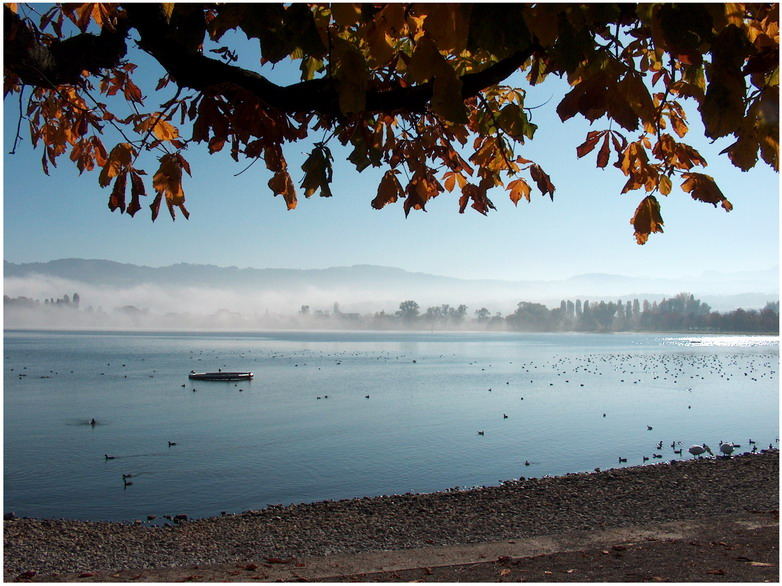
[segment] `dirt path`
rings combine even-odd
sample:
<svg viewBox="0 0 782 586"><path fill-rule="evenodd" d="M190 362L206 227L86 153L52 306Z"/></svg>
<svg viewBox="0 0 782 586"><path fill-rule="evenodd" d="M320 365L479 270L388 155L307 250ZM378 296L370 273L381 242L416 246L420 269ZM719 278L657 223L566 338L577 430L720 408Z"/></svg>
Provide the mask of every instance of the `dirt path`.
<svg viewBox="0 0 782 586"><path fill-rule="evenodd" d="M293 559L268 558L244 564L223 566L125 570L120 572L21 576L20 581L155 582L203 581L210 582L288 581L327 582L395 582L400 581L455 582L549 581L606 582L667 581L730 582L779 581L779 537L778 510L733 516L592 531L583 531L490 543L434 547L397 551L371 552Z"/></svg>

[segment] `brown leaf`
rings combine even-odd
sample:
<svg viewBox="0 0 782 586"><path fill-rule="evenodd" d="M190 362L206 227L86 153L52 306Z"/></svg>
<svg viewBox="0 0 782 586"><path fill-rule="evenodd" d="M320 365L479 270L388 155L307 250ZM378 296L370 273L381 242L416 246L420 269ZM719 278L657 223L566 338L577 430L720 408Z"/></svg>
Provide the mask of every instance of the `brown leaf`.
<svg viewBox="0 0 782 586"><path fill-rule="evenodd" d="M590 131L587 135L586 141L578 146L576 151L578 159L579 158L583 157L594 149L602 136L607 134L607 131Z"/></svg>
<svg viewBox="0 0 782 586"><path fill-rule="evenodd" d="M659 203L655 197L650 195L645 198L641 202L637 208L633 217L630 222L635 228L635 236L638 244L646 244L650 233L663 233L663 221L661 216Z"/></svg>
<svg viewBox="0 0 782 586"><path fill-rule="evenodd" d="M389 203L394 203L400 198L404 198L404 189L399 182L397 178L399 171L390 168L384 175L379 184L376 197L372 200L371 204L374 209L381 209Z"/></svg>
<svg viewBox="0 0 782 586"><path fill-rule="evenodd" d="M297 200L293 183L287 170L283 169L274 173L274 176L269 180L268 185L273 191L275 196L281 194L286 202L287 208L289 210L295 209L297 205Z"/></svg>
<svg viewBox="0 0 782 586"><path fill-rule="evenodd" d="M126 208L125 201L125 197L127 177L127 170L118 175L115 181L113 189L109 199L108 207L113 212L118 207L123 214Z"/></svg>
<svg viewBox="0 0 782 586"><path fill-rule="evenodd" d="M598 154L596 166L599 168L605 168L609 162L610 148L609 139L609 135L606 133L602 146Z"/></svg>
<svg viewBox="0 0 782 586"><path fill-rule="evenodd" d="M713 204L716 207L719 203L727 211L731 211L733 206L727 199L721 191L712 177L701 173L683 173L682 176L685 180L681 186L682 190L689 193L693 199Z"/></svg>
<svg viewBox="0 0 782 586"><path fill-rule="evenodd" d="M499 575L502 577L506 576L510 574L511 574L511 570L507 568L503 568L505 569L500 570Z"/></svg>
<svg viewBox="0 0 782 586"><path fill-rule="evenodd" d="M759 567L775 567L775 564L763 562L754 561L750 561L748 565Z"/></svg>
<svg viewBox="0 0 782 586"><path fill-rule="evenodd" d="M532 178L543 195L548 194L553 201L553 194L555 190L555 186L551 183L550 178L542 169L539 165L533 164L530 168L530 173Z"/></svg>

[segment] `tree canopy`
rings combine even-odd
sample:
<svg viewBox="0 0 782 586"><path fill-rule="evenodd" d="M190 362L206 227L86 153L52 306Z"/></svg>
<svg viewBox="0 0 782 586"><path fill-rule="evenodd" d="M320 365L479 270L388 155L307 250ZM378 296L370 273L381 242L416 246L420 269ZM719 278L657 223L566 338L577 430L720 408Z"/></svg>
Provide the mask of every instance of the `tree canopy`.
<svg viewBox="0 0 782 586"><path fill-rule="evenodd" d="M744 172L762 161L778 171L779 6L775 3L673 4L347 4L61 3L40 11L32 5L5 3L4 8L4 95L18 97L20 117L28 121L31 144L41 148L44 173L65 154L81 171L98 171L98 185L110 189L108 208L135 216L151 180L153 221L165 201L173 219L177 207L187 218L183 174L191 174L187 151L204 142L210 154L226 150L234 160L261 161L272 174L267 187L293 210L298 193L330 197L334 161L330 146L339 143L350 151L347 159L360 172L371 166L385 169L371 204L376 210L402 199L405 215L446 191L459 194L459 212L469 207L484 214L495 208L489 196L503 189L514 203L530 199L533 189L554 199L556 173L525 157L523 147L536 133L524 86L535 86L551 75L566 78L570 87L555 108L562 122L579 115L593 125L574 155L595 157L596 168L612 166L627 179L620 193L636 192L640 202L631 221L639 245L664 228L658 195L670 195L675 185L694 199L730 210L732 206L711 176L701 172L707 160L684 140L689 130L684 101L695 102L708 139L731 138L722 154ZM157 61L166 73L149 96L134 81L138 67L128 57L128 44L133 44ZM253 70L238 66L238 54L225 39L234 30L259 43L261 60ZM263 72L285 59L299 64L300 82L277 85ZM283 146L307 140L313 147L300 170L289 169Z"/></svg>

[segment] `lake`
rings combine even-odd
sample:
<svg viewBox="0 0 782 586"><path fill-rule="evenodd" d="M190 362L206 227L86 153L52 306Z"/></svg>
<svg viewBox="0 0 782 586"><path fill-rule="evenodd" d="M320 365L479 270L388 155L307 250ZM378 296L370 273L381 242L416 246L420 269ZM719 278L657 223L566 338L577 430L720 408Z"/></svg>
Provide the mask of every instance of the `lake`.
<svg viewBox="0 0 782 586"><path fill-rule="evenodd" d="M6 331L4 338L4 508L21 516L99 520L130 520L175 513L202 517L262 508L268 505L498 484L501 480L584 471L685 458L690 444L706 442L717 452L719 440L737 442L744 452L753 438L759 449L778 444L778 336L380 332L149 333ZM254 370L255 380L237 383L188 381L190 370ZM132 475L126 487L122 475Z"/></svg>

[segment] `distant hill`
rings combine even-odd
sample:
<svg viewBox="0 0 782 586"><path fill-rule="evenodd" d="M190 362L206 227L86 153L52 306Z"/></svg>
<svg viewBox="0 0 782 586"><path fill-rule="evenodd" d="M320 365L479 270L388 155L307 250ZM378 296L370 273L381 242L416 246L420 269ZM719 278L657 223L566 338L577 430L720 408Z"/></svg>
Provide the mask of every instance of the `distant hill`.
<svg viewBox="0 0 782 586"><path fill-rule="evenodd" d="M423 311L429 305L468 304L470 313L483 306L492 311L509 311L520 301L534 301L555 307L562 299L657 300L686 290L721 311L743 308L761 308L767 301L778 300L778 270L725 273L706 273L686 279L649 279L613 274L584 274L561 280L541 281L472 280L405 271L398 268L369 265L315 269L256 269L182 263L163 267L142 266L105 260L62 259L40 263L4 263L5 293L10 296L51 297L78 291L84 304L100 305L108 309L129 304L166 311L264 311L291 312L303 305L329 308L335 301L346 311L393 311L405 299L417 300Z"/></svg>

